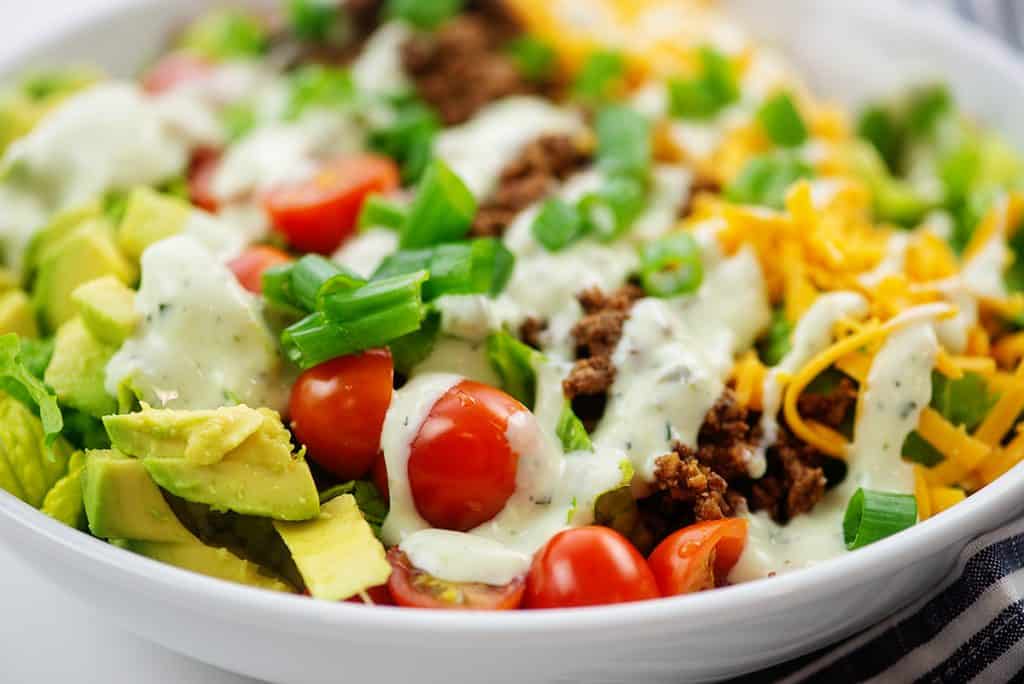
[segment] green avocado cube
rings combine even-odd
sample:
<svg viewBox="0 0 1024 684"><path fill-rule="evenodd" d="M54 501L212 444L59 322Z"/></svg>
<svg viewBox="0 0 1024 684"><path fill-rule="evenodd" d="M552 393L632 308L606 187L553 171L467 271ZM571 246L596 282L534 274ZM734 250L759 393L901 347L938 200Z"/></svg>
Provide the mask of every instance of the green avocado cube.
<svg viewBox="0 0 1024 684"><path fill-rule="evenodd" d="M15 333L24 338L33 338L38 337L38 328L34 309L28 295L20 289L15 289L0 293L0 334Z"/></svg>
<svg viewBox="0 0 1024 684"><path fill-rule="evenodd" d="M81 317L76 317L63 324L58 330L55 339L53 354L44 374L44 381L53 388L58 398L62 403L94 416L100 417L117 411L117 400L105 390L106 366L117 349L97 339L86 327Z"/></svg>
<svg viewBox="0 0 1024 684"><path fill-rule="evenodd" d="M116 277L111 275L88 282L78 287L72 294L72 301L77 304L83 322L90 333L103 342L112 345L119 346L132 335L140 320L140 315L135 307L135 291L128 287Z"/></svg>
<svg viewBox="0 0 1024 684"><path fill-rule="evenodd" d="M40 510L51 517L77 529L85 529L86 523L81 481L85 465L85 456L83 451L73 453L68 463L68 473L54 484L44 499Z"/></svg>
<svg viewBox="0 0 1024 684"><path fill-rule="evenodd" d="M202 411L155 409L145 406L138 412L122 415L108 415L102 419L114 447L139 459L159 486L186 500L209 505L216 509L289 521L307 520L316 517L320 511L317 489L302 453L293 453L290 435L275 412L242 405Z"/></svg>
<svg viewBox="0 0 1024 684"><path fill-rule="evenodd" d="M83 223L57 242L49 245L40 252L34 291L34 301L40 312L43 322L48 329L55 330L77 314L77 306L72 300L72 292L84 283L111 274L125 284L132 284L138 277L138 267L126 259L115 243L109 223L102 219L93 219Z"/></svg>
<svg viewBox="0 0 1024 684"><path fill-rule="evenodd" d="M86 461L81 480L83 501L90 530L95 536L110 539L125 539L160 542L188 542L195 538L180 522L167 502L140 462L114 450L87 451Z"/></svg>
<svg viewBox="0 0 1024 684"><path fill-rule="evenodd" d="M128 199L124 215L118 228L118 243L121 249L129 258L137 261L149 245L179 233L183 230L193 210L188 203L177 198L161 194L147 187L133 189Z"/></svg>
<svg viewBox="0 0 1024 684"><path fill-rule="evenodd" d="M308 589L314 598L332 601L344 600L387 581L391 571L384 548L363 516L352 494L343 494L322 505L319 517L305 522L274 522L275 527L290 551Z"/></svg>

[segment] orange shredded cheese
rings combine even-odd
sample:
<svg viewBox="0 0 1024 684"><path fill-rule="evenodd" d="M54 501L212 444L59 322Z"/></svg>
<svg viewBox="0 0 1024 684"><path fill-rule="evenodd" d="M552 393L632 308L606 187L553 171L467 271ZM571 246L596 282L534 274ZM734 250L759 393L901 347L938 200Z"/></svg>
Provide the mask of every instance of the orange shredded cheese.
<svg viewBox="0 0 1024 684"><path fill-rule="evenodd" d="M924 468L918 464L913 467L915 483L914 488L914 493L918 508L918 518L922 521L932 516L930 491L924 475Z"/></svg>
<svg viewBox="0 0 1024 684"><path fill-rule="evenodd" d="M962 502L966 497L966 492L962 489L951 487L934 487L929 491L931 506L933 511L932 515L940 513L958 503Z"/></svg>
<svg viewBox="0 0 1024 684"><path fill-rule="evenodd" d="M734 366L731 377L734 384L734 391L737 401L741 406L760 411L763 404L763 387L767 370L758 357L755 351L751 350L744 354Z"/></svg>

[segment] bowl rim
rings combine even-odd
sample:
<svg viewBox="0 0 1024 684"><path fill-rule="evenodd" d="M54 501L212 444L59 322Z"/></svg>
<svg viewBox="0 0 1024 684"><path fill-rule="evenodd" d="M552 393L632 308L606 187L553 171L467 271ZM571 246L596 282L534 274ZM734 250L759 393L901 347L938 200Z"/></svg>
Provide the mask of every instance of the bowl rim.
<svg viewBox="0 0 1024 684"><path fill-rule="evenodd" d="M867 577L881 578L946 546L952 541L965 541L989 531L985 526L1009 519L1024 503L1024 461L962 503L897 535L850 553L801 570L696 594L641 602L585 608L534 611L482 612L441 610L414 610L317 601L304 597L274 593L201 575L137 555L66 526L0 489L0 516L49 548L51 556L70 552L87 560L108 577L151 586L150 593L161 592L165 599L184 602L193 610L246 621L261 620L299 632L321 631L325 625L383 632L396 639L412 639L426 631L438 634L512 635L524 640L549 640L552 634L586 636L607 632L611 621L618 627L655 621L698 620L708 625L734 618L737 612L778 608L798 598L801 603L843 591ZM884 0L862 0L843 7L846 11L881 17L918 32L930 33L972 53L1024 92L1024 67L1010 49L978 28L959 21L935 7L916 7ZM0 73L19 67L48 45L68 34L87 31L121 14L160 4L161 0L117 1L103 10L45 33L15 51L0 64Z"/></svg>

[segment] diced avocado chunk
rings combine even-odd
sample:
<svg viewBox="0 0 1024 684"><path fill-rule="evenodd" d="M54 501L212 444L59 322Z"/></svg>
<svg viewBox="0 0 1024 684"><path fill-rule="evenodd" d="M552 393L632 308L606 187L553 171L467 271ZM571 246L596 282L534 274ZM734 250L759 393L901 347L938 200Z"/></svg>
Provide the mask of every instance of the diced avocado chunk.
<svg viewBox="0 0 1024 684"><path fill-rule="evenodd" d="M186 202L171 196L161 194L147 187L139 187L132 191L127 201L124 214L118 229L118 244L126 256L137 261L148 246L182 231L192 211L191 206Z"/></svg>
<svg viewBox="0 0 1024 684"><path fill-rule="evenodd" d="M87 451L86 462L81 481L83 498L90 531L97 537L119 539L142 540L156 542L189 542L194 537L179 521L141 463L115 450Z"/></svg>
<svg viewBox="0 0 1024 684"><path fill-rule="evenodd" d="M85 529L86 521L81 482L86 460L84 453L79 451L72 454L68 464L68 472L64 477L57 481L47 494L41 507L42 512L57 520L77 529Z"/></svg>
<svg viewBox="0 0 1024 684"><path fill-rule="evenodd" d="M319 514L318 494L308 466L301 453L292 453L290 435L275 412L268 409L254 409L243 405L200 411L154 409L144 405L142 410L131 414L106 416L103 420L114 447L140 459L153 478L160 486L185 500L207 504L216 509L289 521L308 520Z"/></svg>
<svg viewBox="0 0 1024 684"><path fill-rule="evenodd" d="M81 317L76 317L63 324L57 331L53 355L44 375L44 381L51 386L62 403L94 416L100 417L117 411L117 402L105 389L105 368L117 349L95 338L86 327Z"/></svg>
<svg viewBox="0 0 1024 684"><path fill-rule="evenodd" d="M15 289L0 293L0 334L15 333L24 338L33 338L38 337L38 328L34 309L28 296L25 292L19 289Z"/></svg>
<svg viewBox="0 0 1024 684"><path fill-rule="evenodd" d="M119 347L133 333L138 324L140 317L135 307L135 292L114 276L110 275L86 283L78 287L72 294L72 300L78 307L82 320L89 332L102 342Z"/></svg>
<svg viewBox="0 0 1024 684"><path fill-rule="evenodd" d="M0 482L0 486L27 503L38 508L49 490L66 472L71 450L61 438L56 441L47 448L41 422L37 416L21 402L5 394L0 394Z"/></svg>
<svg viewBox="0 0 1024 684"><path fill-rule="evenodd" d="M6 268L0 268L0 292L5 292L19 287L20 281L19 277L12 271Z"/></svg>
<svg viewBox="0 0 1024 684"><path fill-rule="evenodd" d="M263 574L256 565L240 558L226 549L207 546L198 539L180 522L141 462L114 451L90 451L87 456L85 467L82 471L82 494L89 527L93 535L115 540L124 548L165 563L217 578L267 589L290 592L291 587L277 579Z"/></svg>
<svg viewBox="0 0 1024 684"><path fill-rule="evenodd" d="M103 215L102 207L99 201L93 201L81 206L59 212L50 219L49 223L37 232L32 238L25 255L25 267L27 272L34 272L38 267L40 260L45 256L50 256L50 248L61 241L84 223L92 219L99 218Z"/></svg>
<svg viewBox="0 0 1024 684"><path fill-rule="evenodd" d="M38 272L35 284L34 299L46 327L53 331L76 315L77 307L70 296L79 285L111 274L125 284L135 282L138 274L136 265L127 260L114 242L112 230L105 219L92 219L82 224L58 241L45 247L39 254Z"/></svg>
<svg viewBox="0 0 1024 684"><path fill-rule="evenodd" d="M318 518L303 522L274 522L275 527L288 547L310 593L315 598L332 601L343 600L387 581L391 571L384 548L361 513L353 495L345 494L331 500L323 505Z"/></svg>

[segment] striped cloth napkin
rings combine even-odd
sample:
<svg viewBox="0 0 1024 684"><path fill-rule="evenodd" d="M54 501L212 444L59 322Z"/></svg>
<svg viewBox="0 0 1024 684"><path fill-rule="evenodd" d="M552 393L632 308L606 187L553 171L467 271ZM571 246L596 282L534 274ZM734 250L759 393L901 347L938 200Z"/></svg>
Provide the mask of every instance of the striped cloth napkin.
<svg viewBox="0 0 1024 684"><path fill-rule="evenodd" d="M965 682L1024 683L1024 520L1019 520L975 540L964 549L957 566L944 583L927 596L879 624L837 646L833 646L788 663L736 680L736 684L748 682L810 683L846 684L855 682L960 684ZM911 0L920 5L939 4L980 25L1019 50L1024 50L1024 0Z"/></svg>

